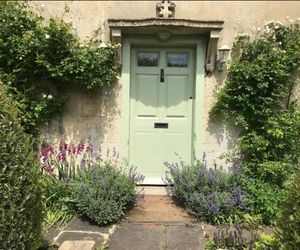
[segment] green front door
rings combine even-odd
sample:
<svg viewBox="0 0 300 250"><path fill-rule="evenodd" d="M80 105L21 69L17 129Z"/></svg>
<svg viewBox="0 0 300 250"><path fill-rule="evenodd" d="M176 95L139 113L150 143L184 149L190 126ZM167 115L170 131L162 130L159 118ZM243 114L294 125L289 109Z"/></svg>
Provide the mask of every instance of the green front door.
<svg viewBox="0 0 300 250"><path fill-rule="evenodd" d="M139 172L145 175L145 184L162 184L162 178L165 174L165 170L164 161L173 162L183 161L190 162L192 157L192 121L194 89L194 61L192 49L165 49L133 48L131 57L130 114L129 164L137 167Z"/></svg>

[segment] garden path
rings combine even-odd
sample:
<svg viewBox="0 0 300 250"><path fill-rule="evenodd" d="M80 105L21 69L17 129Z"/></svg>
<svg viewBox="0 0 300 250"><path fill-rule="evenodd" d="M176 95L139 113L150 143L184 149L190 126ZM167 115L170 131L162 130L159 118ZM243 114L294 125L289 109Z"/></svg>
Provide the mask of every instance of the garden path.
<svg viewBox="0 0 300 250"><path fill-rule="evenodd" d="M209 225L197 222L186 213L184 209L175 204L169 196L147 195L143 199L139 201L135 207L128 212L125 218L121 223L105 227L101 227L92 224L79 218L73 218L64 229L54 231L48 235L48 241L57 246L61 250L99 250L103 249L116 250L154 250L169 249L174 250L178 249L193 250L199 250L204 249L206 236L211 234L214 229Z"/></svg>

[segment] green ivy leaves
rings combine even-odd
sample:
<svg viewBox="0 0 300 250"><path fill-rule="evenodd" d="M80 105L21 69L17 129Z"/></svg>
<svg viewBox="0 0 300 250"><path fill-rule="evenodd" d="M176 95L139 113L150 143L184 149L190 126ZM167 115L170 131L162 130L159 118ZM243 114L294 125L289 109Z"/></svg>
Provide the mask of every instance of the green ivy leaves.
<svg viewBox="0 0 300 250"><path fill-rule="evenodd" d="M78 38L73 34L72 25L59 19L50 19L48 25L42 25L43 18L32 12L24 2L1 2L0 15L0 79L4 84L8 85L12 88L10 91L21 104L21 121L26 131L31 133L35 132L40 124L47 121L62 108L65 98L61 91L61 84L77 84L83 86L85 89L90 90L110 85L117 81L117 77L120 71L120 66L118 62L117 46L111 46L104 48L100 47L97 43L91 41L85 42L80 42ZM53 96L52 100L45 100L44 94ZM45 80L50 81L51 85L45 84Z"/></svg>
<svg viewBox="0 0 300 250"><path fill-rule="evenodd" d="M253 206L254 212L259 214L265 223L273 222L280 210L280 200L269 198L269 194L279 192L283 193L277 197L284 197L284 190L285 184L299 167L300 147L300 110L291 99L292 94L296 83L292 77L300 67L300 24L296 22L288 25L283 25L279 23L269 23L258 37L252 41L247 37L239 37L234 45L232 54L234 59L229 71L224 88L218 93L217 100L210 112L210 116L214 121L222 118L241 128L241 132L238 144L241 161L245 168L245 177L255 180L252 184L248 181L247 186L249 196L249 204Z"/></svg>

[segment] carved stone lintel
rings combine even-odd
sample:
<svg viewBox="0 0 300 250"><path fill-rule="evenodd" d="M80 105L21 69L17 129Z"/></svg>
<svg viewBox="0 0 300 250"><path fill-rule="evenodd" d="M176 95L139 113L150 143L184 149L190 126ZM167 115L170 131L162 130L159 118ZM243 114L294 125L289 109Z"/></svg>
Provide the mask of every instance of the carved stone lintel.
<svg viewBox="0 0 300 250"><path fill-rule="evenodd" d="M207 74L212 74L215 68L215 64L217 59L217 55L218 43L220 31L213 30L211 31L210 32L210 36L207 51L207 55L205 63L205 67Z"/></svg>

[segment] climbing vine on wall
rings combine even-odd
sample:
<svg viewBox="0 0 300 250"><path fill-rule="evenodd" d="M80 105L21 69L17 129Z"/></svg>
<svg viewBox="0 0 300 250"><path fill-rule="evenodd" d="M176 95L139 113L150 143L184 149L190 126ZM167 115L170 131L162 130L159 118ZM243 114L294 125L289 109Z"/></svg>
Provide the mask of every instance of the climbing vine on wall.
<svg viewBox="0 0 300 250"><path fill-rule="evenodd" d="M266 24L264 29L260 31L256 38L251 40L249 36L239 36L234 44L232 53L233 61L228 73L224 88L219 91L216 102L210 112L210 117L214 120L224 120L232 122L242 130L238 143L238 149L240 158L245 170L246 185L249 192L248 202L256 214L260 216L265 223L272 223L279 214L281 201L285 196L285 185L295 171L299 170L300 144L300 111L296 101L292 98L296 83L296 78L299 74L300 58L300 21L287 24L279 22L270 22Z"/></svg>
<svg viewBox="0 0 300 250"><path fill-rule="evenodd" d="M66 23L60 19L50 19L47 25L43 25L43 18L37 14L33 12L25 2L0 2L0 79L4 84L9 85L10 93L17 102L21 113L21 122L27 132L36 132L38 125L47 121L62 108L65 98L61 91L60 85L65 84L76 84L80 85L88 90L92 90L112 84L116 81L120 68L118 63L117 52L117 46L111 46L105 47L99 46L99 41L91 41L81 42L73 33L71 23ZM45 84L48 80L52 84Z"/></svg>

